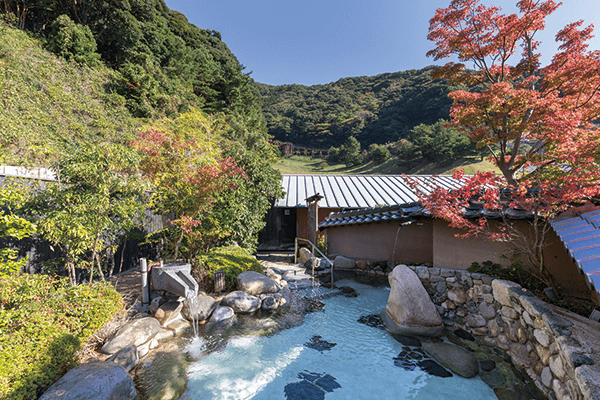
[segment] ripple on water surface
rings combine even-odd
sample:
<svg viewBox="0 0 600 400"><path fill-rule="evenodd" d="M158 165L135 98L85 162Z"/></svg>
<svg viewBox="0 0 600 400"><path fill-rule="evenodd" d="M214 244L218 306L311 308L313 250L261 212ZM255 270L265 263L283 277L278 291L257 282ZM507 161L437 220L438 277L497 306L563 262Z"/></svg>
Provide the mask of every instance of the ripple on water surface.
<svg viewBox="0 0 600 400"><path fill-rule="evenodd" d="M453 400L465 394L477 400L497 399L492 390L480 378L466 379L460 377L442 378L430 375L420 370L407 371L394 365L394 359L402 350L402 345L391 337L386 331L358 322L361 317L378 314L384 309L390 288L376 288L349 281L342 284L354 287L360 296L353 298L339 296L324 300L326 307L321 311L308 314L303 325L282 331L269 337L239 337L230 339L227 345L207 355L201 356L204 340L195 340L188 349L198 361L192 364L188 371L189 378L188 389L181 399L271 399L304 400L366 399Z"/></svg>

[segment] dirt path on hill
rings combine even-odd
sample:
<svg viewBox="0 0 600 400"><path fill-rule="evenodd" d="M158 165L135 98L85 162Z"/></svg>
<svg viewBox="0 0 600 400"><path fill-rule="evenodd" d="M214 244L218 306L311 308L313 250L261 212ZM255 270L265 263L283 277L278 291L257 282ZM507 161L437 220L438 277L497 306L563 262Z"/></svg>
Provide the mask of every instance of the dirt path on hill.
<svg viewBox="0 0 600 400"><path fill-rule="evenodd" d="M122 273L112 277L109 280L110 283L123 298L125 304L125 308L128 309L132 307L138 299L141 299L141 272L137 268Z"/></svg>

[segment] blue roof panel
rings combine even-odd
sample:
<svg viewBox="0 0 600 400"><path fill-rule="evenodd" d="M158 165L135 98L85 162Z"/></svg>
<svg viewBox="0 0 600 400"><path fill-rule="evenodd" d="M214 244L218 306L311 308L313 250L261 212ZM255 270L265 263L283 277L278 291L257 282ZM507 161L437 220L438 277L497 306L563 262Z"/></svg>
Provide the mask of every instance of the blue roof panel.
<svg viewBox="0 0 600 400"><path fill-rule="evenodd" d="M591 246L586 248L584 248L577 250L571 250L570 252L574 259L579 262L591 260L596 258L600 259L600 240L595 246Z"/></svg>
<svg viewBox="0 0 600 400"><path fill-rule="evenodd" d="M557 231L566 243L570 240L569 236L572 235L580 233L588 232L594 230L595 228L594 226L588 223L584 224L586 225L581 225L567 229Z"/></svg>
<svg viewBox="0 0 600 400"><path fill-rule="evenodd" d="M593 284L596 290L600 289L600 224L595 222L600 214L600 208L591 212L581 214L577 217L559 221L554 220L550 222L557 234L563 242L571 255L578 265L586 274L588 278Z"/></svg>
<svg viewBox="0 0 600 400"><path fill-rule="evenodd" d="M572 251L576 251L578 250L596 246L600 246L600 233L595 231L585 233L589 234L593 234L585 238L577 240L571 241L566 242L571 250Z"/></svg>
<svg viewBox="0 0 600 400"><path fill-rule="evenodd" d="M574 217L576 218L571 218L563 220L554 220L550 221L550 223L555 229L563 226L569 224L577 222L582 220L582 218L580 217Z"/></svg>
<svg viewBox="0 0 600 400"><path fill-rule="evenodd" d="M588 221L578 218L572 222L568 224L564 224L559 226L555 226L554 229L558 232L562 232L570 230L576 228L589 225Z"/></svg>

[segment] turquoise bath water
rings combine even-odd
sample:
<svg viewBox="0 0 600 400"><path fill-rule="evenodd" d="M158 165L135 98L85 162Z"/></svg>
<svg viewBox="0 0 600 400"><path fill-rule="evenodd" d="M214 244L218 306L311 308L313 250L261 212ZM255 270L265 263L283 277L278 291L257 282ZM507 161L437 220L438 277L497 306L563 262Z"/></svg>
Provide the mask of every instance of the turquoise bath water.
<svg viewBox="0 0 600 400"><path fill-rule="evenodd" d="M385 331L357 322L360 317L380 313L385 307L390 288L376 288L349 281L337 283L354 287L359 294L355 299L339 296L323 300L326 305L322 311L308 314L301 326L288 329L267 337L248 336L231 338L221 350L202 355L207 342L203 338L196 338L186 349L200 359L188 369L189 379L188 389L181 399L303 399L307 400L366 399L441 400L469 399L478 400L497 399L492 390L480 378L466 379L456 376L445 378L430 375L418 368L408 371L395 365L393 360L402 350L403 346Z"/></svg>

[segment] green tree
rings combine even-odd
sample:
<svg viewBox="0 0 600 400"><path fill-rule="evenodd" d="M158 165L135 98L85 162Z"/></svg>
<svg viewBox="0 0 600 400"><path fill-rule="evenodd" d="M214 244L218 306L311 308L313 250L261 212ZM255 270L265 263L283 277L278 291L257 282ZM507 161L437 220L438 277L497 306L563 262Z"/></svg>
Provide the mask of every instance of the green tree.
<svg viewBox="0 0 600 400"><path fill-rule="evenodd" d="M368 152L369 156L375 163L380 164L384 162L390 158L391 154L386 145L382 145L373 144L369 146L369 150Z"/></svg>
<svg viewBox="0 0 600 400"><path fill-rule="evenodd" d="M36 231L36 225L21 216L21 210L30 196L31 191L27 185L21 181L6 181L0 188L0 240L14 239L19 240L33 235ZM19 259L17 250L6 248L0 248L0 278L11 274L18 273L20 269L27 264L28 257Z"/></svg>
<svg viewBox="0 0 600 400"><path fill-rule="evenodd" d="M97 65L101 55L96 53L97 45L93 35L89 27L77 24L70 19L68 15L61 15L51 24L51 32L48 41L48 46L49 50L62 57L68 60L73 60L80 64L85 64L92 67Z"/></svg>
<svg viewBox="0 0 600 400"><path fill-rule="evenodd" d="M470 139L457 129L453 127L448 126L448 121L442 119L431 125L421 124L413 128L409 137L412 142L425 159L442 164L449 163L466 156L475 154L475 146Z"/></svg>
<svg viewBox="0 0 600 400"><path fill-rule="evenodd" d="M202 247L202 243L193 244L189 239L193 238L199 240L208 233L200 231L203 215L210 211L218 194L227 188L231 189L235 187L235 176L246 176L231 157L223 157L219 144L228 126L224 119L207 115L197 110L182 115L173 120L167 119L160 120L140 133L133 144L143 157L141 167L153 186L151 205L155 212L162 215L172 215L171 224L161 232L169 241L174 259L180 256L180 246L187 241L190 246Z"/></svg>
<svg viewBox="0 0 600 400"><path fill-rule="evenodd" d="M100 277L104 278L100 262L100 253L115 245L117 238L140 224L144 203L143 195L145 187L137 171L139 159L136 153L126 147L118 145L105 145L101 146L85 145L60 161L55 168L60 178L58 182L49 184L37 199L37 210L40 216L39 229L43 237L61 249L64 255L71 283L76 284L75 267L77 259L89 253L90 279L91 283L95 264L97 264Z"/></svg>
<svg viewBox="0 0 600 400"><path fill-rule="evenodd" d="M362 164L364 160L363 154L361 152L361 146L357 139L351 136L344 143L340 148L339 157L342 162L348 166L354 166Z"/></svg>

